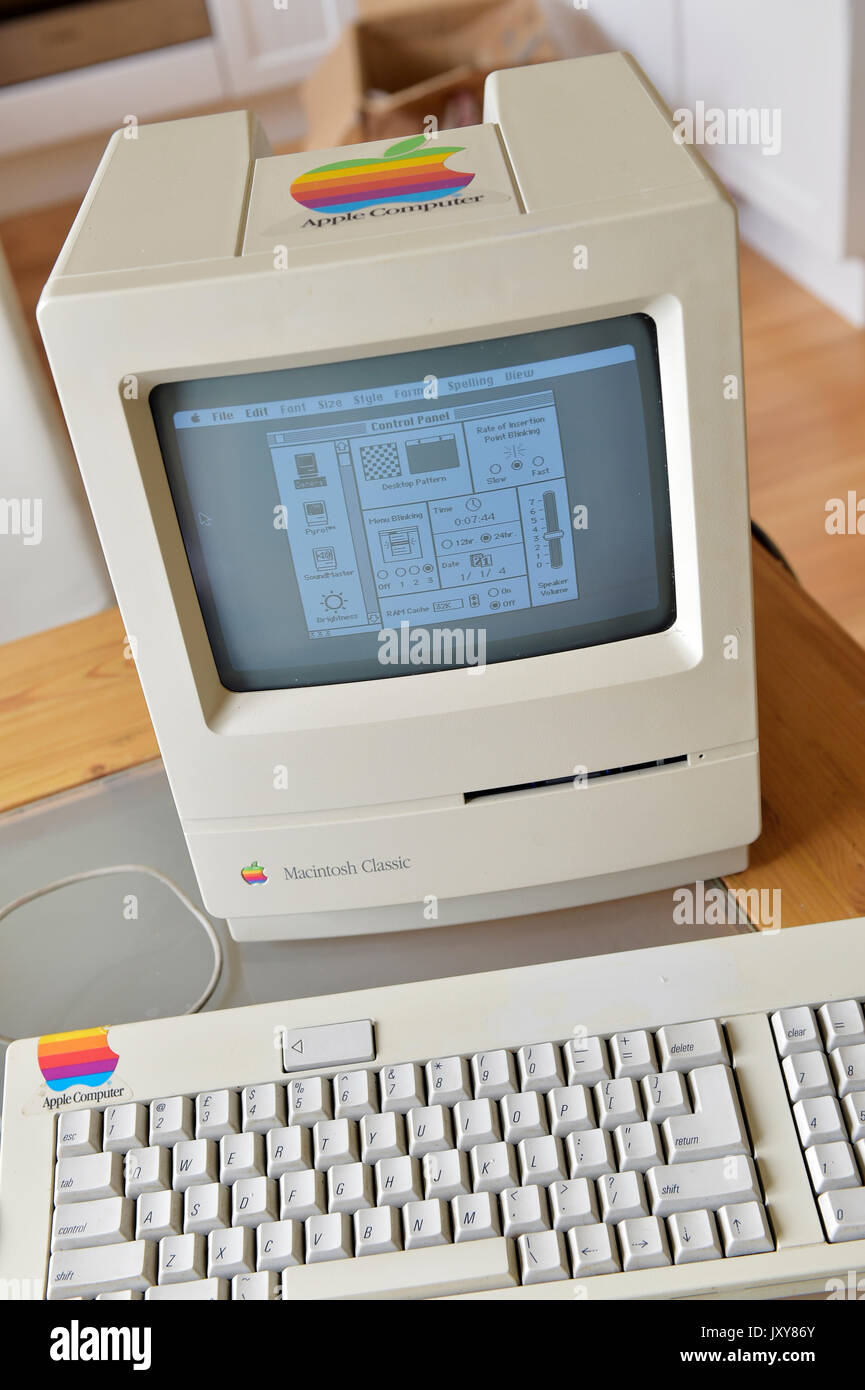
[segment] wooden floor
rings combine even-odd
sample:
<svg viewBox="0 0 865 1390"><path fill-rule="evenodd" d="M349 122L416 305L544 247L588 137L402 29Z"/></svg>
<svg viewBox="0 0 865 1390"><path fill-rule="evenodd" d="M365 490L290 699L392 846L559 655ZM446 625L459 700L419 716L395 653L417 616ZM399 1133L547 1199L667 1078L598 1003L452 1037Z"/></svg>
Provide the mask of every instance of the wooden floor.
<svg viewBox="0 0 865 1390"><path fill-rule="evenodd" d="M750 249L742 249L742 287L752 515L780 546L805 588L865 647L865 536L827 534L827 502L853 491L865 499L865 332L853 328ZM0 236L37 343L38 336L32 311L78 206L74 202L0 222Z"/></svg>

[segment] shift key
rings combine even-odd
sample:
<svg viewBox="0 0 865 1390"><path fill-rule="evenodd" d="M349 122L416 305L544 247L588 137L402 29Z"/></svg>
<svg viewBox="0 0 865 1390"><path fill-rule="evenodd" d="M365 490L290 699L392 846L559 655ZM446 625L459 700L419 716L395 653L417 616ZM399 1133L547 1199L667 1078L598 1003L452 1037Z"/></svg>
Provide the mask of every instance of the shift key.
<svg viewBox="0 0 865 1390"><path fill-rule="evenodd" d="M716 1210L724 1205L751 1201L762 1202L755 1166L751 1158L740 1155L660 1166L649 1169L644 1177L654 1216L666 1217L676 1213L699 1209Z"/></svg>

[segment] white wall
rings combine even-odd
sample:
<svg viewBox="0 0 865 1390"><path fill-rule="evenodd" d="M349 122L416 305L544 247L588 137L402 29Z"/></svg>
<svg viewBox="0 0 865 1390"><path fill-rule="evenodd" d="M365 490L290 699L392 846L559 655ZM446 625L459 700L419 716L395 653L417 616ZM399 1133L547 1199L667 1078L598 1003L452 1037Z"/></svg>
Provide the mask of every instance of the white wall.
<svg viewBox="0 0 865 1390"><path fill-rule="evenodd" d="M95 613L113 602L113 594L66 430L33 348L5 261L0 253L0 514L0 643Z"/></svg>

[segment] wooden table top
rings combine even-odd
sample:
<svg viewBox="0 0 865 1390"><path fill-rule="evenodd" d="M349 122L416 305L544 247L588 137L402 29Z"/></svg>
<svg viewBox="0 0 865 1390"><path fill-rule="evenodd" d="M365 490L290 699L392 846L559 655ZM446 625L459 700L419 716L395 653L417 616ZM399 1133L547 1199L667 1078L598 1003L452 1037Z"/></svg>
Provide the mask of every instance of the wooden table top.
<svg viewBox="0 0 865 1390"><path fill-rule="evenodd" d="M728 879L731 888L780 890L784 926L865 915L865 652L814 602L777 561L757 544L754 549L756 626L764 823L762 835L752 849L749 869ZM158 757L158 748L132 660L128 658L120 612L116 609L0 647L0 810L7 810Z"/></svg>

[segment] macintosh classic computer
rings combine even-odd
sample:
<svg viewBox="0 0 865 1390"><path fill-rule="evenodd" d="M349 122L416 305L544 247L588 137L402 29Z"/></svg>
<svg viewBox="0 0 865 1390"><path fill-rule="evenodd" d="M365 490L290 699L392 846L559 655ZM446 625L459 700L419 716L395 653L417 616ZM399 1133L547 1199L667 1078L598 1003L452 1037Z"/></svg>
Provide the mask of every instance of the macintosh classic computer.
<svg viewBox="0 0 865 1390"><path fill-rule="evenodd" d="M734 208L696 154L676 141L669 115L628 57L612 55L497 73L488 80L482 126L336 150L272 157L253 118L241 112L126 129L114 136L41 300L38 318L205 904L242 940L334 935L462 922L617 897L740 869L760 824L748 514Z"/></svg>

